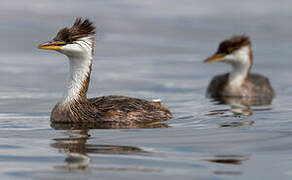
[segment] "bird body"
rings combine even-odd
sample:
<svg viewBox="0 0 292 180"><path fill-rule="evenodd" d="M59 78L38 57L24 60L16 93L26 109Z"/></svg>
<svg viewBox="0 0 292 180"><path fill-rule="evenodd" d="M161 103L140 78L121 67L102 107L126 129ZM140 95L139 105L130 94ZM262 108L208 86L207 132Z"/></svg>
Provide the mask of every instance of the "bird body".
<svg viewBox="0 0 292 180"><path fill-rule="evenodd" d="M67 104L58 103L54 108L51 114L51 120L55 122L79 122L109 122L126 123L129 121L137 123L153 122L166 120L172 117L171 113L166 106L158 102L154 102L141 99L128 97L124 96L104 96L102 97L92 98L82 101L72 101Z"/></svg>
<svg viewBox="0 0 292 180"><path fill-rule="evenodd" d="M272 88L267 78L259 74L250 73L244 81L245 81L242 85L238 86L233 86L229 81L230 73L226 73L224 74L218 75L213 78L210 83L207 89L207 95L211 97L240 97L257 98L261 99L262 98L269 98L273 97L274 93Z"/></svg>
<svg viewBox="0 0 292 180"><path fill-rule="evenodd" d="M87 99L87 94L92 67L92 60L93 56L95 27L92 24L88 19L82 20L81 18L77 18L74 24L71 28L65 28L61 29L53 40L44 43L38 46L41 49L55 50L67 56L69 60L70 74L67 86L67 89L62 99L56 104L51 113L51 121L61 123L90 123L111 122L124 123L128 122L143 123L166 120L173 116L166 106L159 102L148 101L146 100L122 96L107 96Z"/></svg>

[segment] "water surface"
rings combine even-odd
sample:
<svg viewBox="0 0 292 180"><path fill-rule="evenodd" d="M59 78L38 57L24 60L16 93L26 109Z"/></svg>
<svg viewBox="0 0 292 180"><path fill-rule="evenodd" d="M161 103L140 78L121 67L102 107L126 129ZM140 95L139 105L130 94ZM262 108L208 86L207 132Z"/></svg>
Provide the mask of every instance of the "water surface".
<svg viewBox="0 0 292 180"><path fill-rule="evenodd" d="M122 1L43 1L31 0L22 2L11 0L0 3L0 31L1 35L0 52L0 173L1 179L97 179L169 179L292 179L292 150L291 111L292 105L291 52L291 26L292 8L289 1L262 0L239 2L230 0L220 1L191 0L175 1L171 0L138 2L130 0ZM93 20L98 27L92 78L89 93L89 97L115 94L150 99L162 99L172 111L175 117L160 126L134 129L85 129L57 127L49 123L50 110L62 95L68 71L67 58L60 54L35 49L39 43L51 39L60 28L71 25L77 16L86 16ZM223 64L203 64L201 60L214 53L220 41L233 35L245 33L252 39L255 60L253 71L268 76L276 92L276 96L270 105L243 107L220 104L205 97L205 90L211 78L217 74L227 71L231 68Z"/></svg>

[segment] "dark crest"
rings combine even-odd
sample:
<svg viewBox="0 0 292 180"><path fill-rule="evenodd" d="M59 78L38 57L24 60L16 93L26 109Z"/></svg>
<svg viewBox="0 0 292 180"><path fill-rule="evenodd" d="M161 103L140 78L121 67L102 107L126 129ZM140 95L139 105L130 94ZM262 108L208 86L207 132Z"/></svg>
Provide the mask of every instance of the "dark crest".
<svg viewBox="0 0 292 180"><path fill-rule="evenodd" d="M67 28L67 27L60 30L57 35L54 39L56 41L62 41L71 42L79 38L85 37L90 35L94 35L95 33L95 27L94 27L92 22L87 18L83 20L82 18L76 18L76 19L72 27L71 28Z"/></svg>
<svg viewBox="0 0 292 180"><path fill-rule="evenodd" d="M220 44L218 48L217 53L222 53L229 54L238 49L242 47L247 45L251 45L251 43L248 36L242 35L238 36L233 36L232 38L225 40L222 42Z"/></svg>

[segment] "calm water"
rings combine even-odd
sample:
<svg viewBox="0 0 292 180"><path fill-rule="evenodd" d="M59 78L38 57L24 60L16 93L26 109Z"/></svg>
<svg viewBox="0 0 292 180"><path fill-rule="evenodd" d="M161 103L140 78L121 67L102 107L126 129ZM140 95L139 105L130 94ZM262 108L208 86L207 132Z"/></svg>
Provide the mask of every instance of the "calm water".
<svg viewBox="0 0 292 180"><path fill-rule="evenodd" d="M141 2L131 0L97 1L41 1L37 0L19 1L10 0L0 3L0 32L1 36L0 51L0 175L1 179L97 179L188 179L208 179L212 180L235 179L292 179L292 118L292 93L291 48L292 42L291 29L292 7L290 1L257 0L253 1L236 1L184 0L180 1L168 0L162 1L150 0ZM86 16L91 18L98 28L92 79L88 96L98 96L114 94L132 96L149 99L162 99L172 111L175 117L161 125L168 128L68 130L64 127L51 126L49 120L50 110L62 95L68 70L67 60L62 54L35 49L39 43L51 39L60 28L71 25L77 16ZM219 42L232 35L243 33L250 35L252 39L255 60L253 70L269 77L277 95L271 105L244 107L221 105L205 97L205 88L214 75L230 70L226 64L203 64L202 60L214 52Z"/></svg>

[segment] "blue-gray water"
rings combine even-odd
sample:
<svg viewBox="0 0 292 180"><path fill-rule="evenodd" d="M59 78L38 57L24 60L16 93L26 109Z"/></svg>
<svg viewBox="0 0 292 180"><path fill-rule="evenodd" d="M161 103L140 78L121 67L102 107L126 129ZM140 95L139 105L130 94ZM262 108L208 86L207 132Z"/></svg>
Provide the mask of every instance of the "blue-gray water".
<svg viewBox="0 0 292 180"><path fill-rule="evenodd" d="M0 179L128 179L208 179L212 180L235 179L292 179L292 173L292 118L292 93L291 48L292 42L291 29L292 7L290 1L256 0L252 1L170 0L159 1L155 0L142 1L124 0L79 1L35 0L20 1L11 0L0 3L0 83ZM49 117L51 109L62 95L68 70L67 58L54 52L37 50L36 46L41 42L51 39L60 28L71 25L77 16L88 17L98 26L92 78L89 93L90 97L114 94L150 99L161 99L169 106L175 117L165 122L170 128L124 129L96 129L87 131L65 130L57 130L50 127ZM248 34L252 39L254 54L254 64L253 71L268 76L276 92L276 96L271 105L251 107L245 115L237 115L231 112L228 105L218 105L205 97L205 90L210 80L215 75L231 69L225 64L203 64L201 60L215 52L220 41L235 34Z"/></svg>

